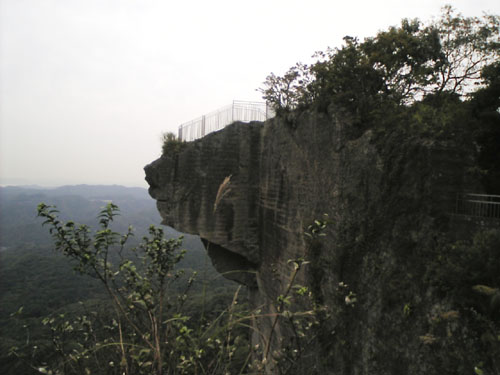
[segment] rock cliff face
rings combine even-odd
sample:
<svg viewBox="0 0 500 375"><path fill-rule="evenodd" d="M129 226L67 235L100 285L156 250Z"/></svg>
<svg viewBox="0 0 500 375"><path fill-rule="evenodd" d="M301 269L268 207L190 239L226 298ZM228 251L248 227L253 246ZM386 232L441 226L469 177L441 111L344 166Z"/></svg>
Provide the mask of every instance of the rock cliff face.
<svg viewBox="0 0 500 375"><path fill-rule="evenodd" d="M438 287L433 266L438 261L435 254L453 231L450 215L453 211L457 192L479 189L466 172L471 164L470 153L452 142L438 142L394 130L382 132L367 131L353 140L344 133L349 120L326 114L304 113L291 124L278 118L262 123L238 123L186 145L182 152L163 156L146 167L146 179L165 223L180 231L200 235L218 271L249 287L252 305L270 314L276 313L276 300L287 288L292 270L289 260L304 258L311 262L298 273L295 283L310 287L315 303L325 307L319 318L319 328L310 332L310 339L295 373L376 374L444 374L471 373L480 362L495 366L490 347L480 341L472 310L459 309L454 295L445 293ZM326 213L331 220L320 240L307 241L303 231ZM265 347L270 334L273 318L256 320L253 342ZM271 353L286 346L286 339L291 337L290 329L279 323L272 338ZM229 189L215 208L215 200L220 185L228 175L230 179ZM310 308L297 302L296 310Z"/></svg>

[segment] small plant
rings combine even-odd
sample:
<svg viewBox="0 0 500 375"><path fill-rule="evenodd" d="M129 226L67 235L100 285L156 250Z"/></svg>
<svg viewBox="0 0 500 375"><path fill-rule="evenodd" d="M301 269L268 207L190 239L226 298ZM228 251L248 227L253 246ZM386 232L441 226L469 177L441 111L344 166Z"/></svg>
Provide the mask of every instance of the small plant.
<svg viewBox="0 0 500 375"><path fill-rule="evenodd" d="M288 260L287 265L291 267L290 275L283 291L278 296L274 305L275 313L271 320L271 328L267 336L263 338L264 347L258 354L261 359L257 364L254 360L253 369L260 373L293 374L311 373L312 369L307 359L315 349L318 336L317 328L320 324L319 315L325 315L325 307L316 302L312 291L307 287L298 283L300 273L311 263L301 256L300 258ZM324 232L329 222L328 215L324 214L322 219L314 220L312 224L308 226L304 234L310 248L324 236ZM279 340L276 336L279 331L280 335ZM305 253L310 253L309 247Z"/></svg>
<svg viewBox="0 0 500 375"><path fill-rule="evenodd" d="M37 373L54 375L63 374L169 375L186 374L235 374L272 372L279 374L302 373L307 370L304 360L313 349L316 336L314 329L318 322L316 315L320 308L314 303L310 289L296 282L299 272L308 262L301 258L289 261L291 272L287 285L275 303L273 313L261 313L259 308L249 311L239 304L239 288L228 307L214 318L195 321L182 311L196 275L189 277L175 267L185 254L180 248L183 239L164 239L162 229L151 226L148 234L137 247L130 249L126 245L133 232L131 227L124 235L112 230L113 219L120 213L118 207L111 202L99 212L97 230L69 221L60 220L56 207L41 203L38 207L38 216L43 218L54 240L55 248L73 262L74 269L81 274L98 279L109 296L108 300L81 305L81 309L52 313L41 321L51 339L51 346L39 347L30 343L29 332L25 348L11 348L10 354L24 361ZM253 322L266 319L272 326L265 336L261 333L262 345L250 347L247 328L257 329ZM313 237L317 237L325 227L321 221L308 228ZM12 316L22 315L22 308ZM183 292L177 292L183 284Z"/></svg>
<svg viewBox="0 0 500 375"><path fill-rule="evenodd" d="M170 132L165 132L167 133L163 133L161 138L162 140L162 154L165 155L169 155L176 154L183 150L186 144L185 142L177 138L174 133Z"/></svg>
<svg viewBox="0 0 500 375"><path fill-rule="evenodd" d="M234 296L233 303L215 319L198 328L190 322L191 318L182 312L189 290L195 279L195 273L186 281L181 270L177 270L176 266L185 254L180 249L182 239L164 239L162 229L151 226L148 237L144 237L139 246L130 250L125 248L127 241L133 234L131 227L123 236L110 228L114 218L118 213L118 207L111 202L99 213L99 228L93 233L87 226L59 220L57 208L43 204L38 205L38 216L44 218L54 239L56 249L74 262L76 270L82 274L99 279L109 295L109 306L102 311L71 318L61 314L50 316L43 320L43 324L51 331L54 348L51 361L34 367L38 372L48 374L155 374L210 374L229 373L228 369L242 363L234 360L235 352L245 350L245 341L237 327L234 317L238 310L236 305L238 294ZM186 282L183 293L175 292L174 283Z"/></svg>
<svg viewBox="0 0 500 375"><path fill-rule="evenodd" d="M412 310L411 303L409 302L407 303L405 303L403 307L403 314L406 318L407 317L411 314Z"/></svg>
<svg viewBox="0 0 500 375"><path fill-rule="evenodd" d="M312 81L313 77L309 67L303 63L298 63L287 71L283 77L277 76L273 73L269 75L264 83L265 87L258 89L262 94L267 103L271 105L278 115L289 113L294 110L311 102L308 91L308 86Z"/></svg>

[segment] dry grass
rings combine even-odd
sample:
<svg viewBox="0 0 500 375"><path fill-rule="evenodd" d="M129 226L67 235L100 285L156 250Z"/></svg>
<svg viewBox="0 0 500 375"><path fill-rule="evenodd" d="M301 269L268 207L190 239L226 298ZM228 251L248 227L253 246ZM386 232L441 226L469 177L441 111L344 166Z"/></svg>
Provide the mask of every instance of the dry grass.
<svg viewBox="0 0 500 375"><path fill-rule="evenodd" d="M232 175L228 175L230 176L225 177L224 181L219 186L214 205L214 213L215 213L219 204L226 194L227 194L231 191L230 187L231 179Z"/></svg>

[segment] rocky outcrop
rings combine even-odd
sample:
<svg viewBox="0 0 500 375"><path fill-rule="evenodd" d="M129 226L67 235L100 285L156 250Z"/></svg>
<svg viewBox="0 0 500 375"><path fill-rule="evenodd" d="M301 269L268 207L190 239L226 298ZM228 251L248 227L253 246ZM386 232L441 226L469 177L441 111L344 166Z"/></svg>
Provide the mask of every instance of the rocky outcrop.
<svg viewBox="0 0 500 375"><path fill-rule="evenodd" d="M189 143L183 153L162 157L146 167L146 178L150 186L149 190L152 197L156 199L159 211L164 219L163 223L186 233L198 234L206 243L217 270L231 279L236 280L250 287L254 287L256 282L255 273L260 260L258 216L259 182L259 161L262 123L229 125L223 132L213 133L200 140ZM229 175L231 179L229 192L215 209L215 200L220 185ZM228 273L235 270L242 271Z"/></svg>
<svg viewBox="0 0 500 375"><path fill-rule="evenodd" d="M467 173L471 161L471 152L452 142L439 142L393 128L382 132L367 131L352 140L346 132L350 122L335 115L305 113L290 123L277 117L264 123L238 123L186 145L182 152L163 156L146 167L146 179L165 223L180 231L201 235L218 271L250 288L251 303L271 315L276 312L276 300L287 288L292 270L290 260L303 258L311 262L296 276L295 283L309 286L315 303L323 306L318 329L310 334L306 354L298 373L373 374L419 374L472 373L474 366L489 360L472 327L473 313L445 314L457 308L454 296L443 294L434 282L439 278L432 273L436 253L451 231L450 218L457 192L478 188ZM291 335L284 325L275 328L276 334L271 335L273 318L255 320L254 342L266 347L266 338L272 338L271 353L287 345L285 339ZM330 221L321 239L310 242L303 234L307 227L327 213ZM215 208L216 196L221 183L230 175L229 188ZM310 308L299 301L294 309Z"/></svg>

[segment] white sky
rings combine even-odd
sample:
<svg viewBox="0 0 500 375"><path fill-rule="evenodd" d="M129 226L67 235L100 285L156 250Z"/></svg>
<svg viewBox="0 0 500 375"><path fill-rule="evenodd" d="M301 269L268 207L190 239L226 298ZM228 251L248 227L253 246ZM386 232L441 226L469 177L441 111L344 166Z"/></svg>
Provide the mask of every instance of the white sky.
<svg viewBox="0 0 500 375"><path fill-rule="evenodd" d="M406 0L353 0L349 1L319 0L211 0L0 0L0 183L54 185L84 183L91 184L119 184L145 187L143 166L161 156L160 134L166 131L177 132L178 125L230 103L233 99L262 100L257 90L270 72L281 74L298 61L307 62L315 51L340 46L344 35L366 37L408 18L427 20L439 15L441 6L448 3L466 16L479 15L484 11L500 15L500 0L423 0L410 2Z"/></svg>

